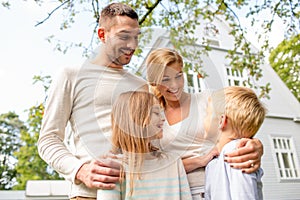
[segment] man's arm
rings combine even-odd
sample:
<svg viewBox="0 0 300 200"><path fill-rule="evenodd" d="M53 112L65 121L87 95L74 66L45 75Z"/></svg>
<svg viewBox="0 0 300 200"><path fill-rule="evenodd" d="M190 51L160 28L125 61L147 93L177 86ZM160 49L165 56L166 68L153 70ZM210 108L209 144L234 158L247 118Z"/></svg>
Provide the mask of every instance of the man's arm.
<svg viewBox="0 0 300 200"><path fill-rule="evenodd" d="M37 146L38 146L39 155L54 169L68 180L72 181L73 183L78 184L82 182L89 187L111 188L115 185L110 183L118 181L115 174L119 175L118 171L111 162L103 163L94 161L89 163L79 159L71 153L64 143L65 133L65 128L70 118L72 111L73 103L74 99L73 94L75 82L73 79L77 77L77 70L68 68L70 69L64 69L53 83L52 83L47 101L43 118L43 121Z"/></svg>

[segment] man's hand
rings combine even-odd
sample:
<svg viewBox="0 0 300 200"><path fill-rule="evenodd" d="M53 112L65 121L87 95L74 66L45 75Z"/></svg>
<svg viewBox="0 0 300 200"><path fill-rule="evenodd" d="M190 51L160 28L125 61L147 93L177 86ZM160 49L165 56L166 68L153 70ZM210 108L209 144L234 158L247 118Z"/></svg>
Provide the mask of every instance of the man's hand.
<svg viewBox="0 0 300 200"><path fill-rule="evenodd" d="M93 160L89 163L83 164L81 168L78 171L76 175L76 179L84 183L87 187L91 188L106 189L112 189L116 186L115 183L119 181L120 170L120 164L110 159L104 159L101 161L97 160Z"/></svg>
<svg viewBox="0 0 300 200"><path fill-rule="evenodd" d="M263 146L260 140L253 138L255 139L242 138L237 144L237 150L234 151L230 153L227 153L225 159L226 162L230 163L230 166L237 169L242 169L242 172L248 173L252 173L258 170L261 164L261 158L263 154Z"/></svg>

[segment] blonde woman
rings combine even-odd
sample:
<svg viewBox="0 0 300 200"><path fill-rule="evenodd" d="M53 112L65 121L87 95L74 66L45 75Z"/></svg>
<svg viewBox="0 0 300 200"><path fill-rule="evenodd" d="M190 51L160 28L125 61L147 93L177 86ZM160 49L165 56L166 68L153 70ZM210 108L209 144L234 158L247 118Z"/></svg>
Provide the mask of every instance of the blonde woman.
<svg viewBox="0 0 300 200"><path fill-rule="evenodd" d="M168 199L177 200L187 200L192 199L184 167L180 159L175 159L175 156L161 152L159 149L152 144L153 140L162 139L164 118L161 114L161 108L158 101L153 94L146 92L126 92L119 96L113 106L111 115L112 127L112 136L111 140L113 147L112 151L119 159L123 167L120 176L120 183L115 190L98 190L97 199L113 200L124 199L153 199L164 200Z"/></svg>
<svg viewBox="0 0 300 200"><path fill-rule="evenodd" d="M263 172L262 168L250 174L243 173L239 170L231 168L229 164L224 161L224 156L226 152L230 152L234 150L237 142L242 138L252 138L259 129L264 120L266 112L265 108L256 95L253 90L244 87L232 86L213 92L209 100L204 125L207 133L214 132L212 133L219 132L219 138L216 147L220 153L219 157L210 161L206 167L205 196L205 200L231 200L250 199L261 200L263 199L262 190L262 180Z"/></svg>
<svg viewBox="0 0 300 200"><path fill-rule="evenodd" d="M147 81L152 87L153 92L160 101L164 109L165 120L164 127L164 136L161 141L161 148L165 151L174 152L179 154L184 164L193 197L193 199L200 199L204 198L204 187L205 175L204 168L211 159L219 154L214 148L218 136L217 132L209 134L205 134L203 123L207 105L208 93L190 94L184 91L183 60L179 53L172 49L166 48L162 48L151 51L146 61L147 75ZM242 169L245 173L251 173L257 170L260 165L260 160L263 153L263 147L260 141L256 139L242 139L237 145L237 150L227 154L226 161L231 163L231 166ZM249 160L253 161L250 164Z"/></svg>

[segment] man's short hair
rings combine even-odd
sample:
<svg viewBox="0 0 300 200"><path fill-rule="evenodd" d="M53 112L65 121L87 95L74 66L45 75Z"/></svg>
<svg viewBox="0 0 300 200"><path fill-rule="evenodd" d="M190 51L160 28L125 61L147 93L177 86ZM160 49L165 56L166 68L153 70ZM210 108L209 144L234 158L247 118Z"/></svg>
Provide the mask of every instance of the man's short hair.
<svg viewBox="0 0 300 200"><path fill-rule="evenodd" d="M111 21L114 17L119 16L126 16L132 19L136 19L138 22L138 15L133 8L125 4L119 3L112 3L105 7L101 12L99 23L100 26L105 27L109 29L112 25Z"/></svg>

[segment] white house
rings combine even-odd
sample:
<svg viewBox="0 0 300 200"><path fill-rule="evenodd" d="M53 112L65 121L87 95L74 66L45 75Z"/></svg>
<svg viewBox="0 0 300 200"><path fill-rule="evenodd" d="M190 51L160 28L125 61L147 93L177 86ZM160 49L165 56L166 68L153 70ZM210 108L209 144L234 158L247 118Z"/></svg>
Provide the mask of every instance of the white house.
<svg viewBox="0 0 300 200"><path fill-rule="evenodd" d="M300 127L300 104L269 64L264 64L261 68L263 71L263 76L256 84L261 85L269 82L271 85L270 99L262 99L268 109L268 113L265 120L256 137L260 139L264 146L264 154L262 160L262 168L264 169L263 184L263 189L264 199L280 200L285 199L300 199ZM203 70L209 75L205 79L198 78L198 74L191 71L185 74L186 80L186 90L190 92L199 92L206 89L215 89L232 85L239 85L249 76L246 71L241 72L231 69L229 62L225 57L228 51L233 45L233 38L228 34L230 30L225 21L216 18L212 23L203 23L197 28L196 33L198 38L204 37L210 40L210 45L212 49L208 54L208 56L202 55L203 65ZM163 47L168 47L173 48L167 31L160 29L155 29L153 32L154 41L151 45L152 49ZM192 48L202 48L201 44L196 44ZM140 69L140 73L144 74L144 65Z"/></svg>
<svg viewBox="0 0 300 200"><path fill-rule="evenodd" d="M263 71L263 76L256 84L263 84L270 82L271 86L270 99L263 99L268 109L268 113L265 120L256 137L260 139L264 146L264 154L262 160L262 168L264 169L263 184L263 189L264 199L269 200L277 200L300 199L300 119L300 104L269 65L266 64L260 67ZM199 34L198 38L204 37L210 40L212 50L208 54L208 56L202 55L204 70L208 75L208 77L199 79L197 74L191 71L184 75L188 83L185 89L190 92L198 92L209 88L217 89L225 86L241 84L248 75L246 71L242 73L231 69L229 61L225 58L227 51L233 47L233 38L228 34L230 30L225 21L221 19L216 19L211 23L202 23L197 29L195 33ZM0 191L0 199L61 199L68 199L67 195L69 191L69 183L62 181L28 181L26 191ZM152 49L163 47L173 47L167 31L162 29L153 29L151 45L146 46ZM196 43L193 48L202 48L201 44ZM143 73L143 67L139 70Z"/></svg>

